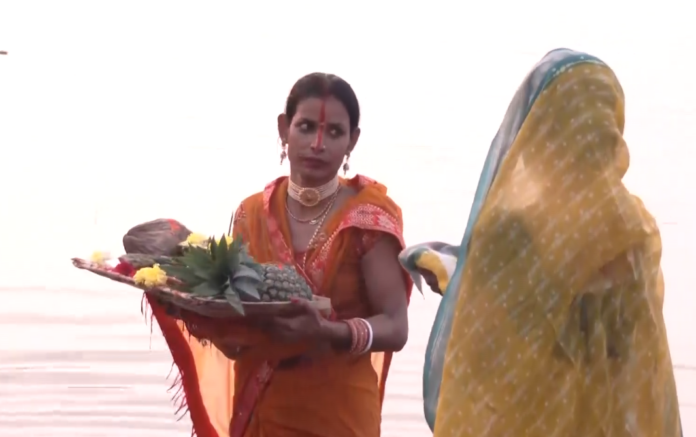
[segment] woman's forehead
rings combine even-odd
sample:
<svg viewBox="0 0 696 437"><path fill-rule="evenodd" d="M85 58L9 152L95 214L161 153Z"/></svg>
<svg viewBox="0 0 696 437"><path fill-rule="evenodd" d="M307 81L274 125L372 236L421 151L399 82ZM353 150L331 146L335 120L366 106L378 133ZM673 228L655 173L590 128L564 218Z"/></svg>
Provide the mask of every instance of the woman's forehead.
<svg viewBox="0 0 696 437"><path fill-rule="evenodd" d="M311 97L303 100L299 103L295 117L316 120L321 119L322 107L324 111L324 117L327 122L340 123L348 123L349 116L345 107L339 100L332 96L325 97L327 98Z"/></svg>

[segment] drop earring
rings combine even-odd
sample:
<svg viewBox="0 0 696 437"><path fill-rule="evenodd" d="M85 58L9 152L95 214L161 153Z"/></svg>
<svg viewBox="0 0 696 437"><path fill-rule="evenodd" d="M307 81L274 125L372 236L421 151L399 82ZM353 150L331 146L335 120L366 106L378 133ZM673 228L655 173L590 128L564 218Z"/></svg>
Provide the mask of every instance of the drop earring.
<svg viewBox="0 0 696 437"><path fill-rule="evenodd" d="M346 156L344 163L342 167L344 173L344 177L346 175L350 168L349 161L350 156L349 152Z"/></svg>
<svg viewBox="0 0 696 437"><path fill-rule="evenodd" d="M282 167L282 165L284 161L287 157L286 144L284 141L280 140L281 144L281 150L282 148L280 155L280 164Z"/></svg>

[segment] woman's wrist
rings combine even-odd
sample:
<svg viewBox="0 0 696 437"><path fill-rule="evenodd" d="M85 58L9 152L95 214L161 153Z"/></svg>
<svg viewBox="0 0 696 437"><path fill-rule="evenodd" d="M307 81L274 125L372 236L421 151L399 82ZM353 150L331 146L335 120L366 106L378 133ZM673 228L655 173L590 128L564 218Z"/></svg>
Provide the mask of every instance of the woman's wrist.
<svg viewBox="0 0 696 437"><path fill-rule="evenodd" d="M352 338L350 327L345 323L326 320L323 320L320 330L320 336L322 340L330 342L334 348L345 350L350 349Z"/></svg>

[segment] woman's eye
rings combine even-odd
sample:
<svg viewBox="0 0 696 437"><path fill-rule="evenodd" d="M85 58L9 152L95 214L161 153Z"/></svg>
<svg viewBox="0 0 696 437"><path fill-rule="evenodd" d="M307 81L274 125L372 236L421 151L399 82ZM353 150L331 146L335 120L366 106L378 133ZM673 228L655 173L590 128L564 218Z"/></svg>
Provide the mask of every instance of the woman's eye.
<svg viewBox="0 0 696 437"><path fill-rule="evenodd" d="M334 137L336 137L340 136L341 133L339 129L333 128L331 130L330 128L329 134Z"/></svg>
<svg viewBox="0 0 696 437"><path fill-rule="evenodd" d="M309 123L305 122L302 123L298 125L300 126L298 126L301 131L306 132L311 130L311 127Z"/></svg>

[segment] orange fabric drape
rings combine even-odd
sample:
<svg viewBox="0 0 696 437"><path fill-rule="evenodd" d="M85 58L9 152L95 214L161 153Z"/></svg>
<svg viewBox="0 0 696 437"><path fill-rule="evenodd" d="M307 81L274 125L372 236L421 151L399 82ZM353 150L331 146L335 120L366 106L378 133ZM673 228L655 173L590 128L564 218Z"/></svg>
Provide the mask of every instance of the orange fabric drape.
<svg viewBox="0 0 696 437"><path fill-rule="evenodd" d="M189 326L193 323L208 330L232 332L237 342L256 345L233 362L211 345L204 345L189 334L184 323L168 316L164 308L155 301L149 300L154 316L160 326L180 373L178 384L182 391L181 403L187 405L197 437L220 437L228 435L252 437L312 436L378 436L381 419L381 403L392 354L376 353L369 356L355 357L326 350L310 350L308 345L280 345L251 328L230 323L214 322L187 313L182 315ZM341 182L358 192L327 221L317 247L310 250L304 274L315 293L329 297L338 319L370 316L360 269L360 250L368 236L377 233L397 237L403 248L401 210L387 195L385 187L363 176ZM294 257L289 245L290 235L285 209L287 178L281 178L268 185L266 190L245 200L235 215L234 236L248 242L250 252L258 262L294 263ZM274 370L276 360L300 354L311 356L311 364L280 370ZM407 281L410 294L411 280L404 274Z"/></svg>

